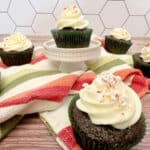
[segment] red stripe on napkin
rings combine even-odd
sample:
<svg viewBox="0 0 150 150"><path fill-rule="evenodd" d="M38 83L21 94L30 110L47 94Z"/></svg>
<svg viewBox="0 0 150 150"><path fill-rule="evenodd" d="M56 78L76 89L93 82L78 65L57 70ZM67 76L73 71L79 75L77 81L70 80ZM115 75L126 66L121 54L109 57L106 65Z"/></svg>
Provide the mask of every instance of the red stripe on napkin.
<svg viewBox="0 0 150 150"><path fill-rule="evenodd" d="M84 87L83 86L84 83L91 84L94 79L96 78L96 74L95 73L90 71L91 72L87 72L80 76L75 83L72 88L72 90L79 90Z"/></svg>
<svg viewBox="0 0 150 150"><path fill-rule="evenodd" d="M41 61L45 59L47 59L47 58L44 54L43 52L42 54L41 54L37 57L33 59L32 60L30 63L31 64L36 64L36 63Z"/></svg>
<svg viewBox="0 0 150 150"><path fill-rule="evenodd" d="M134 76L130 84L130 87L141 97L145 95L149 88L148 85L149 84L145 77L143 75L141 71L137 69L129 68L131 69L125 69L117 71L113 74L118 75L119 75L124 82L126 80L132 76Z"/></svg>
<svg viewBox="0 0 150 150"><path fill-rule="evenodd" d="M145 95L148 90L148 85L145 78L143 76L139 75L135 75L132 80L131 83L130 87L135 91L136 91L137 94L141 97Z"/></svg>
<svg viewBox="0 0 150 150"><path fill-rule="evenodd" d="M4 68L5 69L9 67L2 62L0 62L0 68Z"/></svg>
<svg viewBox="0 0 150 150"><path fill-rule="evenodd" d="M33 100L39 99L41 100L52 101L59 102L63 100L65 96L67 96L70 90L77 79L78 77L78 75L70 74L72 75L67 75L63 77L59 77L61 78L55 80L51 82L46 84L47 85L42 86L39 88L34 89L29 91L23 92L21 93L4 100L1 102L0 103L0 107L5 107L13 105L24 104L29 102Z"/></svg>
<svg viewBox="0 0 150 150"><path fill-rule="evenodd" d="M14 105L25 104L33 100L51 101L58 102L62 101L64 97L68 94L68 90L69 91L71 87L70 87L64 86L66 87L47 87L42 89L31 91L25 92L14 96L10 98L6 99L2 102L0 102L0 107L6 107Z"/></svg>
<svg viewBox="0 0 150 150"><path fill-rule="evenodd" d="M67 127L63 129L58 133L58 137L65 143L70 150L82 150L76 142L75 137L74 139L73 131L71 126L67 126Z"/></svg>

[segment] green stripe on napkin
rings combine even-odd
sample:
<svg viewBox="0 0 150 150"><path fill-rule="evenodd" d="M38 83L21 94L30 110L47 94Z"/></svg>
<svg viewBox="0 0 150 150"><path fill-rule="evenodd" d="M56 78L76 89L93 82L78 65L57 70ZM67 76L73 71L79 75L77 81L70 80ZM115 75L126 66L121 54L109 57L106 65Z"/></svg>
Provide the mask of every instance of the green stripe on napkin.
<svg viewBox="0 0 150 150"><path fill-rule="evenodd" d="M11 130L15 128L18 123L20 122L23 117L24 116L18 115L14 117L1 124L0 125L0 140L1 142L2 138L4 138Z"/></svg>
<svg viewBox="0 0 150 150"><path fill-rule="evenodd" d="M59 73L58 71L51 71L47 70L49 71L45 70L47 71L40 71L34 72L27 74L26 74L22 76L20 76L8 84L4 85L3 83L2 86L0 95L2 95L11 89L20 84L31 79L47 75L51 75Z"/></svg>
<svg viewBox="0 0 150 150"><path fill-rule="evenodd" d="M125 62L119 59L115 59L115 60L109 62L101 66L94 70L93 71L97 74L98 74L106 70L108 70L113 67L116 66L122 65L126 63Z"/></svg>
<svg viewBox="0 0 150 150"><path fill-rule="evenodd" d="M92 70L94 70L101 66L107 64L105 63L109 63L109 62L114 60L117 59L115 56L110 56L112 57L108 56L104 56L106 57L102 57L97 60L96 61L96 62L89 64L87 64L88 68Z"/></svg>
<svg viewBox="0 0 150 150"><path fill-rule="evenodd" d="M7 76L4 75L3 82L4 85L6 85L13 81L14 79L15 81L18 77L22 76L27 75L30 73L36 72L37 70L29 68L26 68L20 71L14 72L11 74ZM10 70L10 72L11 72L11 71Z"/></svg>

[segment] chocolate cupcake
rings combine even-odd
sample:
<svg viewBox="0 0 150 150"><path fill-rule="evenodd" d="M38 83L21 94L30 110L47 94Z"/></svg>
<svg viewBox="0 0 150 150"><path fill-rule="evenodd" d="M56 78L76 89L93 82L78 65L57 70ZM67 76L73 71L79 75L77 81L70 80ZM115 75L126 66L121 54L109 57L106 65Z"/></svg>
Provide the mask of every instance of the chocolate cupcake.
<svg viewBox="0 0 150 150"><path fill-rule="evenodd" d="M86 20L85 20L80 11L76 6L70 6L72 7L65 8L63 12L59 18L57 22L57 29L55 29L51 30L53 37L57 46L57 47L64 48L77 48L88 47L89 45L92 32L92 29L88 28L89 22Z"/></svg>
<svg viewBox="0 0 150 150"><path fill-rule="evenodd" d="M141 53L137 53L133 55L133 57L134 67L139 69L143 72L144 76L148 77L149 79L150 77L150 44L149 44L145 45L146 46L142 49Z"/></svg>
<svg viewBox="0 0 150 150"><path fill-rule="evenodd" d="M132 44L131 41L131 37L129 33L124 29L120 28L115 28L111 33L110 35L106 36L105 37L105 49L109 52L116 54L125 54L128 50Z"/></svg>
<svg viewBox="0 0 150 150"><path fill-rule="evenodd" d="M19 33L15 33L11 35L5 38L4 38L3 42L0 43L0 56L4 64L6 64L8 66L20 65L25 64L30 62L32 58L33 52L34 47L31 41L24 36L23 34Z"/></svg>
<svg viewBox="0 0 150 150"><path fill-rule="evenodd" d="M145 131L145 120L142 111L141 103L139 98L133 90L123 83L119 77L109 74L103 74L103 75L94 80L94 82L90 85L85 86L80 92L80 96L75 98L71 103L69 109L69 115L71 123L73 128L74 134L78 144L85 150L127 150L140 142L144 135Z"/></svg>

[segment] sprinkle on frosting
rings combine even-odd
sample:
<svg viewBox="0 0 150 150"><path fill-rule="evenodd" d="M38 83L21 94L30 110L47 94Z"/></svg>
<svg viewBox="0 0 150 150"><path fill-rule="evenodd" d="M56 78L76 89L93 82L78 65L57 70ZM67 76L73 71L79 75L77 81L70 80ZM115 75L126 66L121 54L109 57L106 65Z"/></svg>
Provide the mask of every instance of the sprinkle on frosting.
<svg viewBox="0 0 150 150"><path fill-rule="evenodd" d="M79 29L83 29L88 27L89 23L84 17L81 13L79 8L75 7L77 6L72 6L70 7L65 7L64 10L60 16L57 22L57 28L59 29L68 28Z"/></svg>
<svg viewBox="0 0 150 150"><path fill-rule="evenodd" d="M4 49L4 51L22 51L27 49L31 47L32 47L32 43L27 37L20 33L15 33L3 39L3 42L0 43L0 48Z"/></svg>
<svg viewBox="0 0 150 150"><path fill-rule="evenodd" d="M141 53L141 58L142 58L144 62L149 63L150 63L150 44L148 44L143 47L145 48L142 48Z"/></svg>
<svg viewBox="0 0 150 150"><path fill-rule="evenodd" d="M131 40L131 36L129 32L126 32L128 31L122 28L115 28L111 33L111 35L118 39L127 40L125 41Z"/></svg>
<svg viewBox="0 0 150 150"><path fill-rule="evenodd" d="M104 73L99 76L95 79L91 85L85 85L84 87L80 92L80 99L76 101L78 102L76 104L78 109L88 114L93 124L100 125L111 125L115 128L120 129L124 129L129 127L134 124L139 120L141 113L141 103L139 98L134 91L122 82L120 77L114 75L110 73Z"/></svg>

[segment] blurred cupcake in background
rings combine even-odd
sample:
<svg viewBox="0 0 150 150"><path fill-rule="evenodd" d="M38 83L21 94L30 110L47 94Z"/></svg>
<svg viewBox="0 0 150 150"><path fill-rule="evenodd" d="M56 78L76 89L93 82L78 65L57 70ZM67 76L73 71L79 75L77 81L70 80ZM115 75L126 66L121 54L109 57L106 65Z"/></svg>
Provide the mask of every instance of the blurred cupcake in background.
<svg viewBox="0 0 150 150"><path fill-rule="evenodd" d="M85 19L83 15L81 14L80 9L75 6L71 6L71 7L64 8L64 10L58 19L57 24L57 29L55 29L51 30L53 37L56 43L57 47L66 48L77 48L88 47L90 42L91 35L93 30L89 28L88 29L89 22Z"/></svg>
<svg viewBox="0 0 150 150"><path fill-rule="evenodd" d="M142 49L140 53L137 53L133 55L134 67L139 69L143 72L144 76L149 77L150 79L150 43L148 44L146 44Z"/></svg>
<svg viewBox="0 0 150 150"><path fill-rule="evenodd" d="M131 41L131 36L129 32L126 32L128 31L122 28L115 28L110 34L110 35L105 36L105 46L106 50L112 53L117 54L125 54L128 50L132 44Z"/></svg>
<svg viewBox="0 0 150 150"><path fill-rule="evenodd" d="M4 38L2 42L0 44L0 56L4 64L9 65L7 66L20 65L25 64L30 62L32 58L33 52L34 47L32 43L27 37L20 33L15 33L11 35Z"/></svg>

